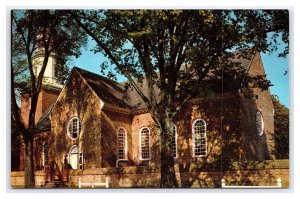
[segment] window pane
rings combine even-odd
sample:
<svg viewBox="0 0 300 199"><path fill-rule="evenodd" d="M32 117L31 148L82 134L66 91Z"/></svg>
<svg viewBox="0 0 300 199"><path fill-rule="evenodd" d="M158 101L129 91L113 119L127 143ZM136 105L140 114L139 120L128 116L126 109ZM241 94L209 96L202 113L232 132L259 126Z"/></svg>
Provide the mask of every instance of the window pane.
<svg viewBox="0 0 300 199"><path fill-rule="evenodd" d="M118 135L118 159L126 159L125 153L126 141L125 134L125 130L121 128L120 130L119 128Z"/></svg>
<svg viewBox="0 0 300 199"><path fill-rule="evenodd" d="M206 126L204 121L202 120L197 120L194 125L194 136L194 152L195 156L205 156L207 155L206 144Z"/></svg>
<svg viewBox="0 0 300 199"><path fill-rule="evenodd" d="M68 126L68 135L71 139L75 139L78 138L79 135L81 130L81 124L79 119L77 118L73 118L69 121Z"/></svg>
<svg viewBox="0 0 300 199"><path fill-rule="evenodd" d="M141 159L149 159L150 157L150 133L148 129L149 128L143 128L141 132Z"/></svg>
<svg viewBox="0 0 300 199"><path fill-rule="evenodd" d="M176 142L177 136L176 137L177 133L177 130L175 124L173 127L173 138L174 136L173 143L173 157L177 157L177 140Z"/></svg>

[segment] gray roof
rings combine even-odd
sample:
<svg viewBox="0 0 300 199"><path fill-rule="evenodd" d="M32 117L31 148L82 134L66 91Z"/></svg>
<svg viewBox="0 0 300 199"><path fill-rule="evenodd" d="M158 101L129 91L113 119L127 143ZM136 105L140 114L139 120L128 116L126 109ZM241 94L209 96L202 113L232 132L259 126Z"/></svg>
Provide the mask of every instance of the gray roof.
<svg viewBox="0 0 300 199"><path fill-rule="evenodd" d="M102 101L106 104L112 105L117 107L135 111L146 108L146 105L142 99L139 95L135 90L131 88L125 89L126 82L120 83L107 78L97 74L93 73L77 67L72 68L81 74L81 76L85 79L88 84ZM254 53L250 53L250 55L246 57L243 52L237 51L232 54L233 56L229 59L234 63L239 63L241 67L247 71L254 56ZM42 115L38 122L37 121L36 127L37 131L41 132L50 130L51 126L50 120L49 116L53 105L51 105ZM145 79L144 79L141 86L141 91L148 97L147 87Z"/></svg>
<svg viewBox="0 0 300 199"><path fill-rule="evenodd" d="M146 108L146 105L134 88L125 89L125 85L127 82L120 83L99 75L85 70L77 67L75 68L82 76L87 82L94 91L99 97L105 103L116 106L122 108L137 110ZM253 57L254 57L255 53L248 53L237 51L232 53L233 56L229 59L232 63L239 63L241 67L247 71L249 67ZM145 78L140 86L141 90L146 97L150 97L147 91L148 89ZM158 96L158 89L156 88L157 98ZM245 56L246 53L249 56Z"/></svg>

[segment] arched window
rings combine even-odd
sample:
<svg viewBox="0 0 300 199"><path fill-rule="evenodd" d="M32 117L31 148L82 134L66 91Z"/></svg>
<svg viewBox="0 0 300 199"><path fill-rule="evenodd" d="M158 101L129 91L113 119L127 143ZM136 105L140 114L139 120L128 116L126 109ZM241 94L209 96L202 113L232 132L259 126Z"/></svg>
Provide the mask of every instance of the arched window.
<svg viewBox="0 0 300 199"><path fill-rule="evenodd" d="M264 123L263 119L262 114L260 111L257 111L256 116L256 124L257 132L259 136L262 136L264 132Z"/></svg>
<svg viewBox="0 0 300 199"><path fill-rule="evenodd" d="M43 143L43 166L48 165L48 142L47 141Z"/></svg>
<svg viewBox="0 0 300 199"><path fill-rule="evenodd" d="M79 149L77 145L74 145L70 148L69 153L69 162L72 168L72 169L76 169L78 168L79 158Z"/></svg>
<svg viewBox="0 0 300 199"><path fill-rule="evenodd" d="M124 128L119 128L118 131L117 135L118 147L118 159L121 160L126 160L127 158L127 134Z"/></svg>
<svg viewBox="0 0 300 199"><path fill-rule="evenodd" d="M201 119L197 119L193 124L192 130L193 130L192 134L193 144L193 156L196 157L202 157L207 155L207 144L206 129L206 125L205 121Z"/></svg>
<svg viewBox="0 0 300 199"><path fill-rule="evenodd" d="M79 118L77 117L75 117L71 119L68 123L67 130L68 128L68 135L70 139L74 140L78 138L81 130L81 123Z"/></svg>
<svg viewBox="0 0 300 199"><path fill-rule="evenodd" d="M173 134L174 138L173 143L173 157L176 158L177 158L177 129L176 125L173 125Z"/></svg>
<svg viewBox="0 0 300 199"><path fill-rule="evenodd" d="M149 128L145 127L140 130L140 159L143 160L150 160L150 132Z"/></svg>

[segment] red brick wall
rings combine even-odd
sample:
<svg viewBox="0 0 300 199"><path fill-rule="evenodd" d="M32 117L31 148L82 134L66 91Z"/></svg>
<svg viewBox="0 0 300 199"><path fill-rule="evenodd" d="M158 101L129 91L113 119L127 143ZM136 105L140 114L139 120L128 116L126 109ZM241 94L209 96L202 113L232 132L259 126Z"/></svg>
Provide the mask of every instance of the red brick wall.
<svg viewBox="0 0 300 199"><path fill-rule="evenodd" d="M43 113L56 101L59 94L59 93L60 92L47 89L42 89L39 95L38 100L35 117L35 122L37 123ZM34 146L34 163L35 169L41 169L42 167L42 160L43 142L47 141L48 140L48 136L50 132L43 132L35 135L33 148ZM28 125L28 121L30 108L30 101L29 94L24 94L22 95L21 104L21 117L26 127ZM20 155L20 161L19 170L23 171L24 169L24 160L25 162L24 155L24 142L21 136L20 139L20 153L16 155Z"/></svg>
<svg viewBox="0 0 300 199"><path fill-rule="evenodd" d="M63 155L69 152L70 148L74 145L79 146L79 150L85 154L86 168L99 168L101 164L101 156L100 152L102 147L101 142L101 108L103 104L100 100L75 70L72 76L62 91L56 104L51 113L51 132L49 148L49 156L50 160L56 160L57 164L61 167L63 159ZM79 137L75 140L71 140L68 136L67 125L71 118L75 117L79 117L81 124L81 131Z"/></svg>
<svg viewBox="0 0 300 199"><path fill-rule="evenodd" d="M279 161L268 161L257 164L253 162L247 166L243 167L235 166L230 170L213 170L211 167L206 170L202 170L200 164L179 165L175 164L176 177L180 188L221 188L221 179L226 179L226 185L243 186L276 186L277 178L281 178L283 188L289 188L289 171L288 160L281 160ZM70 171L70 179L68 183L69 187L74 188L78 187L78 181L81 176L81 182L105 182L105 177L109 178L109 188L144 187L153 187L155 188L159 187L160 177L159 168L141 166L139 167L132 167L120 168L102 168ZM11 186L18 188L24 186L24 172L11 172ZM37 171L35 174L37 188L43 185L44 180L42 171Z"/></svg>
<svg viewBox="0 0 300 199"><path fill-rule="evenodd" d="M256 186L276 186L277 178L281 178L283 188L289 188L289 160L278 160L276 161L268 161L259 163L257 162L252 162L245 166L241 166L236 162L231 165L231 170L214 170L214 168L210 167L203 169L201 164L175 164L176 177L179 187L184 188L220 188L222 178L226 180L226 185L232 185L245 186L249 185ZM139 167L128 167L119 169L115 168L108 168L79 171L72 171L71 174L70 183L71 187L78 187L78 177L82 178L81 182L105 182L105 178L109 176L109 186L113 188L128 187L159 187L160 177L160 168L148 167L141 166Z"/></svg>
<svg viewBox="0 0 300 199"><path fill-rule="evenodd" d="M38 121L43 113L56 101L59 94L59 91L55 91L48 89L42 89L39 94L36 110L35 118L35 122L39 122ZM30 98L29 94L22 94L21 99L21 117L26 127L28 124L28 120L30 108L31 107L30 102Z"/></svg>
<svg viewBox="0 0 300 199"><path fill-rule="evenodd" d="M263 91L259 88L251 88L249 89L244 89L241 95L242 105L240 114L242 118L241 121L243 138L242 140L245 153L248 160L262 160L275 158L273 152L275 143L274 140L274 128L273 105L269 89ZM255 77L258 75L265 75L265 74L259 53L256 53L252 62L250 66L249 73L250 77ZM258 134L255 120L257 111L259 111L262 113L264 124L264 133L261 137Z"/></svg>
<svg viewBox="0 0 300 199"><path fill-rule="evenodd" d="M68 149L74 144L78 144L82 150L86 153L86 168L115 167L117 158L117 130L121 127L125 128L127 132L128 142L128 156L129 162L120 164L125 166L136 165L150 165L160 167L160 162L159 145L157 132L150 114L148 113L133 116L108 110L96 111L94 107L100 107L99 102L88 88L81 88L86 91L83 99L79 97L70 96L69 98L63 91L62 95L66 99L60 99L57 105L52 112L52 133L52 152L56 154L56 158L61 162L63 153L68 153ZM239 150L242 126L240 124L240 118L242 113L240 112L240 100L238 94L225 93L221 102L220 94L211 99L194 101L180 116L176 122L178 135L177 142L178 157L176 158L176 162L186 164L198 162L201 163L215 163L217 168L221 168L220 161L227 162L237 161L239 158ZM208 156L201 158L193 158L192 129L193 122L197 119L201 119L205 120L207 127ZM66 125L74 111L80 111L87 116L82 116L82 131L80 139L72 141L68 138ZM142 127L150 127L151 161L140 161L140 151L139 134ZM222 113L223 115L223 128L221 134L221 103L223 103ZM76 103L81 104L79 108L75 106ZM76 81L76 85L81 83Z"/></svg>
<svg viewBox="0 0 300 199"><path fill-rule="evenodd" d="M48 142L49 136L51 132L49 131L45 131L47 132L43 132L35 134L34 139L33 145L34 161L34 169L37 170L43 169L44 165L43 164L43 146L44 142ZM19 153L20 158L20 162L19 169L17 170L24 171L25 165L25 146L22 137L20 139L20 155Z"/></svg>

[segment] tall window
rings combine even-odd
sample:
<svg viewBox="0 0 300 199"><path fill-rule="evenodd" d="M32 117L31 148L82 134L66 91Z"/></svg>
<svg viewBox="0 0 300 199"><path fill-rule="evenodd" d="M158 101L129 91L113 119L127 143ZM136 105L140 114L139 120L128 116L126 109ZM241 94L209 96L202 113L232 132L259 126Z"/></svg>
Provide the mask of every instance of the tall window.
<svg viewBox="0 0 300 199"><path fill-rule="evenodd" d="M206 124L204 120L200 119L197 119L193 124L193 153L194 157L202 157L207 155L207 145L206 128Z"/></svg>
<svg viewBox="0 0 300 199"><path fill-rule="evenodd" d="M173 127L173 138L174 136L173 145L173 157L176 158L177 156L177 128L175 124Z"/></svg>
<svg viewBox="0 0 300 199"><path fill-rule="evenodd" d="M127 136L126 132L124 128L119 128L117 136L118 142L118 159L123 160L127 159Z"/></svg>
<svg viewBox="0 0 300 199"><path fill-rule="evenodd" d="M73 139L77 139L80 133L81 129L81 123L79 119L80 118L75 117L71 119L68 123L68 135L71 139L75 140Z"/></svg>
<svg viewBox="0 0 300 199"><path fill-rule="evenodd" d="M143 160L150 160L150 132L149 128L145 127L140 130L140 159Z"/></svg>
<svg viewBox="0 0 300 199"><path fill-rule="evenodd" d="M43 166L48 165L48 142L44 142L43 145Z"/></svg>

